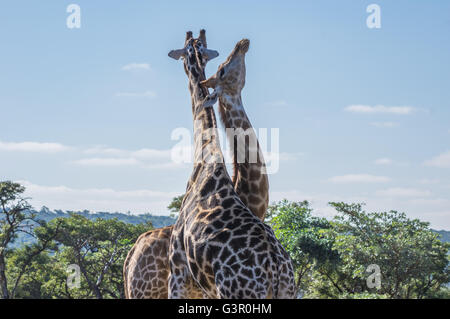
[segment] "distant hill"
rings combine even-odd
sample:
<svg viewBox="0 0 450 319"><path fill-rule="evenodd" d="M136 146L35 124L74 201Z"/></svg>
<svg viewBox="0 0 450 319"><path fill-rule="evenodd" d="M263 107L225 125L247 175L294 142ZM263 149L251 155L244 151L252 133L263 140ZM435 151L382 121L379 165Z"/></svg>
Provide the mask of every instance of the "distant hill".
<svg viewBox="0 0 450 319"><path fill-rule="evenodd" d="M122 213L116 212L112 213L108 212L91 212L87 210L81 211L66 211L58 210L52 211L46 207L42 207L41 211L33 211L36 215L37 219L48 221L58 217L69 217L69 213L75 213L83 216L89 219L95 219L99 218L106 219L111 219L116 218L120 221L127 223L135 224L144 223L150 221L155 228L163 227L174 223L175 219L168 216L162 216L158 215L146 214L133 215L129 213Z"/></svg>
<svg viewBox="0 0 450 319"><path fill-rule="evenodd" d="M75 213L83 216L91 220L99 218L106 219L111 219L116 218L120 221L127 223L136 224L145 223L150 221L155 228L167 226L175 223L175 219L168 216L163 216L148 214L133 215L128 213L122 213L116 212L112 213L108 212L91 212L87 210L81 211L67 211L57 210L53 211L43 206L40 211L32 210L36 215L36 219L48 222L53 219L59 217L69 217L69 213ZM22 244L34 241L33 237L27 234L20 233L13 245L15 247L20 247Z"/></svg>
<svg viewBox="0 0 450 319"><path fill-rule="evenodd" d="M437 233L441 235L440 240L444 242L450 242L450 231L442 230L433 230Z"/></svg>
<svg viewBox="0 0 450 319"><path fill-rule="evenodd" d="M155 228L167 226L175 223L175 219L168 216L163 216L148 214L133 215L129 213L122 213L116 212L112 213L108 212L91 212L87 210L70 212L70 211L55 210L53 211L43 206L40 211L32 210L36 213L37 219L43 220L47 222L58 217L69 217L69 213L75 213L84 216L89 219L95 219L99 218L106 219L111 219L116 218L120 221L127 223L138 224L150 221ZM28 242L33 241L32 237L26 234L20 234L13 246L17 247ZM450 242L450 231L442 230L432 230L439 234L442 242Z"/></svg>

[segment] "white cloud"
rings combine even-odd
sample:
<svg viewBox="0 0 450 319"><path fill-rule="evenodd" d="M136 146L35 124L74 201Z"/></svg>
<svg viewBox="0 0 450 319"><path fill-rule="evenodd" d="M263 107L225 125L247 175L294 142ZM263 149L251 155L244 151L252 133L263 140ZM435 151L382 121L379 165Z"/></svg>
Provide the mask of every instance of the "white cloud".
<svg viewBox="0 0 450 319"><path fill-rule="evenodd" d="M447 151L431 159L424 162L424 165L429 166L443 168L450 168L450 151Z"/></svg>
<svg viewBox="0 0 450 319"><path fill-rule="evenodd" d="M422 206L433 207L434 210L438 206L448 209L449 205L450 205L450 201L449 199L439 198L416 198L414 199L410 199L409 202L410 203L414 205L418 205Z"/></svg>
<svg viewBox="0 0 450 319"><path fill-rule="evenodd" d="M381 158L376 160L373 162L377 165L389 165L393 163L393 160L388 158Z"/></svg>
<svg viewBox="0 0 450 319"><path fill-rule="evenodd" d="M154 159L163 158L170 159L171 150L163 150L143 148L135 151L108 147L102 146L91 147L82 151L86 154L91 154L112 156L125 157L133 157L147 159Z"/></svg>
<svg viewBox="0 0 450 319"><path fill-rule="evenodd" d="M402 188L399 187L395 188L390 188L383 190L377 191L376 194L377 196L398 197L426 197L431 196L431 192L427 190L424 190L412 188Z"/></svg>
<svg viewBox="0 0 450 319"><path fill-rule="evenodd" d="M114 148L103 146L95 146L97 147L88 148L83 151L84 154L95 155L99 157L85 158L74 160L69 163L82 166L100 166L107 167L130 166L135 166L148 169L172 169L185 168L185 163L180 163L173 159L172 158L172 149L163 150L144 148L136 150L129 150Z"/></svg>
<svg viewBox="0 0 450 319"><path fill-rule="evenodd" d="M98 146L86 149L82 153L93 155L108 156L104 157L85 158L72 161L70 163L83 166L138 166L146 168L157 168L162 169L173 168L177 168L182 166L171 160L171 150L161 150L144 148L137 150L127 150L102 146Z"/></svg>
<svg viewBox="0 0 450 319"><path fill-rule="evenodd" d="M391 114L406 115L410 114L416 110L416 108L409 106L390 106L378 105L374 106L364 105L352 105L345 107L345 111L349 112L369 114L384 113Z"/></svg>
<svg viewBox="0 0 450 319"><path fill-rule="evenodd" d="M191 168L191 164L185 163L179 163L171 161L171 162L158 163L154 164L144 164L143 167L149 169L165 169L169 170L176 169L181 169L181 168L185 169L189 169L190 166Z"/></svg>
<svg viewBox="0 0 450 319"><path fill-rule="evenodd" d="M396 122L371 122L370 125L381 128L392 128L398 126L398 123Z"/></svg>
<svg viewBox="0 0 450 319"><path fill-rule="evenodd" d="M134 158L88 158L84 159L81 159L72 161L71 163L78 165L85 166L134 166L140 164L140 162Z"/></svg>
<svg viewBox="0 0 450 319"><path fill-rule="evenodd" d="M0 151L23 152L53 153L65 151L70 150L70 147L57 143L51 143L29 142L4 142L0 141Z"/></svg>
<svg viewBox="0 0 450 319"><path fill-rule="evenodd" d="M350 175L335 176L330 178L329 181L330 181L334 183L383 183L388 182L391 180L389 177L383 176L378 176L367 174L348 174Z"/></svg>
<svg viewBox="0 0 450 319"><path fill-rule="evenodd" d="M181 192L165 192L146 189L124 190L116 190L108 188L88 188L82 189L65 186L46 186L34 184L28 181L17 181L26 187L25 196L31 197L30 203L37 208L45 205L52 209L73 210L82 210L87 209L93 211L125 212L130 211L134 213L152 212L167 213L166 207L174 196L178 196Z"/></svg>
<svg viewBox="0 0 450 319"><path fill-rule="evenodd" d="M144 148L136 151L131 152L131 156L139 158L148 159L170 159L171 154L171 150L164 150L148 149Z"/></svg>
<svg viewBox="0 0 450 319"><path fill-rule="evenodd" d="M440 182L440 180L438 179L429 179L426 178L419 180L419 183L424 184L429 184L427 185L434 184L439 184Z"/></svg>
<svg viewBox="0 0 450 319"><path fill-rule="evenodd" d="M139 70L146 70L146 71L150 70L150 65L147 63L131 63L122 67L122 70L126 71Z"/></svg>
<svg viewBox="0 0 450 319"><path fill-rule="evenodd" d="M125 150L101 146L94 146L96 147L91 147L83 150L83 153L88 154L104 155L113 156L123 156L128 154L129 152Z"/></svg>
<svg viewBox="0 0 450 319"><path fill-rule="evenodd" d="M156 93L152 91L146 91L144 92L120 92L116 93L116 96L119 97L128 97L145 98L154 98L156 97Z"/></svg>

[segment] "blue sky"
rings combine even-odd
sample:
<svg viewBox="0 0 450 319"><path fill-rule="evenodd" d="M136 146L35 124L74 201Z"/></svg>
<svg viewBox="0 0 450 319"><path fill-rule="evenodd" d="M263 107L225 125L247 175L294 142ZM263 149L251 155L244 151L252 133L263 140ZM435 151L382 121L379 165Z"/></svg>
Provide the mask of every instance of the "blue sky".
<svg viewBox="0 0 450 319"><path fill-rule="evenodd" d="M187 82L181 63L167 57L168 51L182 46L185 31L206 28L209 47L220 51L220 56L208 64L206 74L211 75L241 38L250 38L251 46L247 56L247 82L242 94L244 105L255 128L279 128L281 158L279 171L269 176L272 202L286 197L291 200L310 200L317 215L333 216L327 201L367 202L367 210L398 210L431 223L434 228L450 229L450 40L450 1L230 1L224 2L200 1L63 1L41 1L2 1L0 11L0 178L24 182L33 205L61 209L75 209L167 213L165 208L173 196L183 193L191 168L191 164L173 165L168 155L176 142L170 138L175 128L192 129L192 117ZM377 3L381 9L381 29L369 29L366 24L368 4ZM66 8L73 2L81 7L81 29L68 29Z"/></svg>

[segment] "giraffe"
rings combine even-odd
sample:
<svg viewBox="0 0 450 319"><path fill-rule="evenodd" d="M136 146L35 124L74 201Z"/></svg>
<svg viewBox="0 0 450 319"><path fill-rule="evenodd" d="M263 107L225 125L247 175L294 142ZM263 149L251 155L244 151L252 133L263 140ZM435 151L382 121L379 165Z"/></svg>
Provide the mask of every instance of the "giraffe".
<svg viewBox="0 0 450 319"><path fill-rule="evenodd" d="M219 112L221 120L227 130L227 138L232 150L233 162L233 175L232 180L236 191L244 204L257 216L262 220L264 220L269 201L269 186L265 163L262 152L260 151L258 139L255 134L254 130L242 104L241 92L245 84L246 69L245 66L245 56L249 48L250 42L248 39L243 39L235 45L235 47L224 63L221 64L215 74L207 80L203 81L201 84L207 87L215 89L218 87L222 88L222 93L219 97ZM245 138L247 135L249 139L248 144ZM230 131L227 129L236 129Z"/></svg>
<svg viewBox="0 0 450 319"><path fill-rule="evenodd" d="M223 96L223 87L217 86L211 95L200 83L204 78L197 52L201 52L201 42L193 40L192 36L186 39L184 49L178 50L184 61L184 67L189 79L189 87L193 104L194 138L194 166L181 207L180 213L172 232L169 249L169 298L188 298L191 287L197 284L208 298L293 298L295 290L293 269L291 260L274 235L270 227L266 225L247 208L236 193L232 181L227 172L217 135L217 125L213 105L217 102L219 95Z"/></svg>
<svg viewBox="0 0 450 319"><path fill-rule="evenodd" d="M168 299L168 282L169 268L168 259L169 243L173 228L173 225L164 227L151 230L140 235L136 242L128 253L124 263L123 272L125 296L126 299ZM201 44L199 53L203 73L208 61L218 56L218 51L207 49L206 32L202 29L197 40ZM189 299L195 299L203 297L202 291L198 288L193 286L189 294ZM168 53L179 59L181 55L180 50L175 50ZM188 32L186 36L188 39L192 37L192 33Z"/></svg>

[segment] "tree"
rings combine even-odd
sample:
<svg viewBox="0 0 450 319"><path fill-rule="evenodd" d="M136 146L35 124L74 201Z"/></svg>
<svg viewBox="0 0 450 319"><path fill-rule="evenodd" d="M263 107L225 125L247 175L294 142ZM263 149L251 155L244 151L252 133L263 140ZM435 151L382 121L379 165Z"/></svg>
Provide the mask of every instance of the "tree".
<svg viewBox="0 0 450 319"><path fill-rule="evenodd" d="M171 213L170 212L170 217L176 217L178 214L181 208L182 203L184 198L184 194L173 198L171 203L167 207Z"/></svg>
<svg viewBox="0 0 450 319"><path fill-rule="evenodd" d="M327 234L333 242L333 249L339 254L340 262L335 266L317 274L314 288L317 294L335 298L346 297L352 298L359 295L374 294L391 298L428 298L439 292L450 279L447 254L450 244L441 242L436 234L429 227L429 223L407 218L405 214L394 211L365 213L362 209L362 204L329 203L336 209L339 214L333 221L333 228ZM379 288L369 288L367 282L369 274L365 271L369 265L377 265L381 272L381 284Z"/></svg>
<svg viewBox="0 0 450 319"><path fill-rule="evenodd" d="M61 276L53 283L53 289L57 290L59 295L70 298L74 295L78 298L124 298L122 268L126 255L139 235L152 228L151 224L144 224L134 225L121 222L116 219L105 220L100 218L92 220L77 214L71 214L69 218L56 218L49 222L47 230L54 232L56 227L60 227L55 238L56 248L54 254L55 261L53 265ZM70 264L78 265L83 279L81 289L77 292L69 292L65 281L67 277L64 273Z"/></svg>
<svg viewBox="0 0 450 319"><path fill-rule="evenodd" d="M58 220L55 223L55 227L49 228L45 222L39 221L40 226L33 228L33 237L35 238L36 242L24 245L21 247L12 251L14 258L11 258L11 262L9 267L9 278L12 283L10 290L10 297L15 298L20 282L26 273L32 271L34 260L40 257L40 255L50 249L57 249L54 239L58 236L60 230L61 222L62 221ZM14 273L14 277L10 275Z"/></svg>
<svg viewBox="0 0 450 319"><path fill-rule="evenodd" d="M34 219L35 215L30 212L31 207L28 203L26 199L21 196L25 192L25 188L19 184L9 181L0 182L0 290L2 298L6 299L10 298L10 294L8 286L8 280L6 276L6 257L10 245L14 242L19 232L24 232L32 235L32 229L36 222ZM28 265L31 260L27 258L26 260Z"/></svg>
<svg viewBox="0 0 450 319"><path fill-rule="evenodd" d="M332 226L326 219L312 216L312 211L307 201L299 202L290 202L285 199L268 207L267 219L269 224L273 227L275 234L287 251L292 259L295 271L297 292L301 295L307 294L312 270L321 267L325 264L336 262L338 258L337 253L332 250L332 242L327 238L326 233Z"/></svg>
<svg viewBox="0 0 450 319"><path fill-rule="evenodd" d="M408 219L405 214L394 211L368 213L362 210L362 204L329 203L337 210L338 214L333 220L329 221L323 218L312 216L312 210L307 202L289 202L284 200L269 207L267 217L278 238L292 258L296 273L297 287L303 297L312 298L447 298L450 294L446 285L450 279L448 252L450 245L439 240L439 235L430 229L428 223L415 219ZM367 282L371 273L366 272L369 265L376 265L380 268L381 284L379 288L370 288Z"/></svg>

